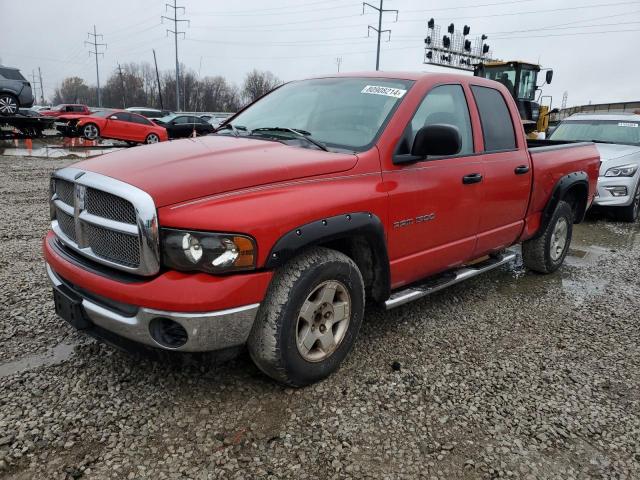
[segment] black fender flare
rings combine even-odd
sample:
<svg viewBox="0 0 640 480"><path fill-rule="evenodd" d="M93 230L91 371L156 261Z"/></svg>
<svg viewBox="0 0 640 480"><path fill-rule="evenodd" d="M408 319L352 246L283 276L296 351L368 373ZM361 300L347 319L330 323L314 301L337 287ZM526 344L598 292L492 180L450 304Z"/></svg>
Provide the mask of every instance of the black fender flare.
<svg viewBox="0 0 640 480"><path fill-rule="evenodd" d="M584 208L579 208L576 212L576 217L573 223L581 223L584 219L586 212L586 206L588 202L589 182L589 178L587 173L582 170L577 172L573 172L562 177L555 184L550 197L545 207L542 215L540 227L534 238L539 236L546 228L559 202L564 199L569 191L579 185L585 188L586 194Z"/></svg>
<svg viewBox="0 0 640 480"><path fill-rule="evenodd" d="M273 246L264 265L265 269L272 269L281 266L304 249L312 246L336 241L360 238L365 239L371 250L374 274L371 294L376 301L384 301L390 295L390 267L384 226L380 218L370 212L353 212L320 219L300 226L282 235Z"/></svg>

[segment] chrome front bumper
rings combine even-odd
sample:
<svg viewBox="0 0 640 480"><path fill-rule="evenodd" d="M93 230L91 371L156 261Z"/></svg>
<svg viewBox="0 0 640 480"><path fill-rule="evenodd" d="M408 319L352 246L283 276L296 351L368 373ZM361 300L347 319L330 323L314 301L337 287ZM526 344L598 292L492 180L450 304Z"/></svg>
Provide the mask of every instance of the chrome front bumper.
<svg viewBox="0 0 640 480"><path fill-rule="evenodd" d="M602 207L615 206L620 206L621 207L628 206L632 203L634 194L640 179L640 177L637 172L636 175L632 177L598 177L597 189L598 193L593 203L594 204ZM622 196L614 196L610 190L615 187L625 187L627 191L627 194Z"/></svg>
<svg viewBox="0 0 640 480"><path fill-rule="evenodd" d="M169 350L188 352L198 352L213 351L241 345L245 343L249 335L260 304L253 304L225 310L201 313L160 311L143 307L138 308L136 314L132 316L124 316L91 300L86 298L74 290L82 299L82 307L89 320L94 324L110 332L133 341L153 347ZM151 335L149 326L151 321L158 318L166 318L178 323L186 330L188 338L185 344L176 348L168 347L157 342ZM46 269L51 282L56 288L64 284L47 262Z"/></svg>

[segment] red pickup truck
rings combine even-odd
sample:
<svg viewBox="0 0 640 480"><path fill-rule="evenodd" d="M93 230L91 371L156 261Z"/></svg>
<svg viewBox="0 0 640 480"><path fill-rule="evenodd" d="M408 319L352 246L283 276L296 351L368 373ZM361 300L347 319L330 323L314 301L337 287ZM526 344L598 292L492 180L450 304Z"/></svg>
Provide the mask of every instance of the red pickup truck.
<svg viewBox="0 0 640 480"><path fill-rule="evenodd" d="M485 79L448 74L376 73L333 76L286 83L226 121L214 135L116 152L60 169L51 178L51 230L44 240L44 251L58 314L77 328L117 345L130 344L177 351L212 351L246 345L258 368L279 382L299 387L322 379L336 369L352 348L365 313L365 300L391 308L495 268L516 257L507 247L521 243L525 265L536 272L551 273L562 264L570 245L573 224L581 222L595 195L599 164L598 151L592 143L554 143L529 149L515 104L505 86Z"/></svg>
<svg viewBox="0 0 640 480"><path fill-rule="evenodd" d="M48 110L41 110L39 113L44 116L59 117L65 115L89 115L91 112L87 105L79 104L60 104Z"/></svg>

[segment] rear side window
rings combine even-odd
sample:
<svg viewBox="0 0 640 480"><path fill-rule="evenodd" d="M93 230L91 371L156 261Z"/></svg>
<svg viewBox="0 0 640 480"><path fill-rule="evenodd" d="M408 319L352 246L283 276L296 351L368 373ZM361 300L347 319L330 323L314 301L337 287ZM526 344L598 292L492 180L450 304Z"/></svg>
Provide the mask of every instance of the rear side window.
<svg viewBox="0 0 640 480"><path fill-rule="evenodd" d="M74 111L79 112L84 112L85 110L83 106L74 106L73 109Z"/></svg>
<svg viewBox="0 0 640 480"><path fill-rule="evenodd" d="M130 120L131 122L145 125L151 125L151 122L144 117L140 115L134 114L130 114Z"/></svg>
<svg viewBox="0 0 640 480"><path fill-rule="evenodd" d="M506 103L501 93L497 90L488 87L472 86L471 88L479 111L484 140L484 145L485 151L491 151L512 150L516 148L516 144L514 126Z"/></svg>
<svg viewBox="0 0 640 480"><path fill-rule="evenodd" d="M13 80L19 80L23 81L26 80L21 74L18 70L11 69L7 68L0 68L0 75L6 79Z"/></svg>

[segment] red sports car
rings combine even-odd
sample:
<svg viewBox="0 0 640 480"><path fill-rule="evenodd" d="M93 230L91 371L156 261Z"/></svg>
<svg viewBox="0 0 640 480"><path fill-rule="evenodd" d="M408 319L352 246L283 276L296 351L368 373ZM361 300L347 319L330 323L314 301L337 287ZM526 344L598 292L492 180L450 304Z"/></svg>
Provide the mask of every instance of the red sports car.
<svg viewBox="0 0 640 480"><path fill-rule="evenodd" d="M155 143L168 140L168 135L165 128L157 125L141 115L125 111L111 111L101 111L95 112L78 120L75 127L77 132L86 139L94 140L99 137L125 141L131 143Z"/></svg>

